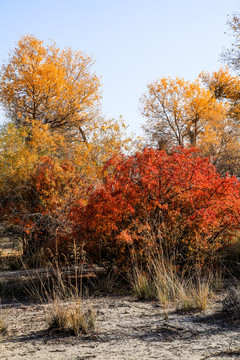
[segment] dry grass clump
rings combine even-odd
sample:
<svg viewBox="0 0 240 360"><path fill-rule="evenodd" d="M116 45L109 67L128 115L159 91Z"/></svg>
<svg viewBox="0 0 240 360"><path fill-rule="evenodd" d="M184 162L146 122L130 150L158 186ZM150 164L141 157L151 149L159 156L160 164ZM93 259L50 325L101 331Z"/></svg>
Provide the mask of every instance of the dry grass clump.
<svg viewBox="0 0 240 360"><path fill-rule="evenodd" d="M74 272L74 276L70 275L65 277L62 272L58 267L55 272L50 274L47 278L42 279L39 277L38 282L32 282L30 288L30 295L34 297L39 301L43 303L49 303L46 312L46 320L48 324L48 332L53 333L62 333L77 336L81 334L88 334L95 330L95 323L96 317L94 312L92 309L88 310L84 310L82 306L82 266L76 267L76 271Z"/></svg>
<svg viewBox="0 0 240 360"><path fill-rule="evenodd" d="M30 296L34 297L42 303L48 302L49 304L46 311L46 320L48 324L48 332L53 333L62 333L77 336L81 334L87 334L93 332L95 328L96 318L96 314L92 309L84 310L82 306L83 286L83 273L85 261L83 248L79 250L76 246L74 250L74 265L71 264L62 268L57 263L51 267L48 274L43 277L39 276L37 282L33 279L30 286L27 290Z"/></svg>
<svg viewBox="0 0 240 360"><path fill-rule="evenodd" d="M177 299L182 291L182 284L180 279L175 273L169 263L168 266L165 262L155 258L150 260L146 269L144 270L140 267L136 266L133 268L133 272L132 276L131 283L135 296L139 299L143 299L147 300L152 299L158 299L161 304L165 304L169 302Z"/></svg>
<svg viewBox="0 0 240 360"><path fill-rule="evenodd" d="M210 283L209 277L208 279L200 278L198 275L198 278L186 284L183 295L179 300L178 304L177 305L177 310L182 312L189 311L202 311L206 310L208 302L208 300L211 294Z"/></svg>
<svg viewBox="0 0 240 360"><path fill-rule="evenodd" d="M179 276L177 273L176 268L172 263L172 262L168 260L155 255L151 260L151 266L149 267L154 275L153 280L154 286L156 289L157 298L162 305L167 305L171 302L175 302L183 296L184 292L185 281L183 276Z"/></svg>
<svg viewBox="0 0 240 360"><path fill-rule="evenodd" d="M240 321L240 287L239 285L236 287L232 287L229 289L227 294L224 300L223 300L221 313L225 316L231 321Z"/></svg>
<svg viewBox="0 0 240 360"><path fill-rule="evenodd" d="M95 330L96 316L95 312L91 309L86 310L88 311L83 311L81 301L76 301L72 300L71 302L66 304L62 303L60 299L56 299L53 303L48 311L47 318L47 322L49 326L48 331L52 333L65 333L71 335L77 336L81 334L87 334L92 332Z"/></svg>
<svg viewBox="0 0 240 360"><path fill-rule="evenodd" d="M179 274L175 265L168 259L164 258L159 255L153 254L155 255L150 257L144 270L134 262L131 281L133 292L138 299L156 299L164 306L175 305L178 311L202 311L206 309L208 300L211 294L211 274L206 277L201 276L200 270L190 277L186 275L184 271Z"/></svg>

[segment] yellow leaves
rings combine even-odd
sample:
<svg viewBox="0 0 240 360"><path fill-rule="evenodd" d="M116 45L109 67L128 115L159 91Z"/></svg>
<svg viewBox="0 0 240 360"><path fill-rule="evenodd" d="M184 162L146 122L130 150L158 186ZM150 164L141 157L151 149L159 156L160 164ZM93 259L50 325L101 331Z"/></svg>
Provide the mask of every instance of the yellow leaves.
<svg viewBox="0 0 240 360"><path fill-rule="evenodd" d="M31 122L32 127L30 128L27 126L17 128L14 124L10 123L1 131L0 136L0 191L3 191L6 187L16 186L28 182L33 172L34 168L38 162L39 158L47 154L51 156L57 156L63 152L64 144L63 136L50 132L48 125L45 125L35 120Z"/></svg>
<svg viewBox="0 0 240 360"><path fill-rule="evenodd" d="M198 145L202 133L205 132L206 127L214 127L213 122L220 121L224 118L226 110L224 105L217 102L210 91L203 88L199 80L191 82L178 78L173 79L169 78L162 78L148 85L148 94L143 95L141 99L142 109L142 113L147 119L147 123L145 127L145 131L150 137L152 142L158 143L158 147L165 142L168 146L177 145Z"/></svg>
<svg viewBox="0 0 240 360"><path fill-rule="evenodd" d="M205 152L212 155L213 153L216 158L216 163L221 163L221 171L225 170L236 174L240 171L238 169L240 146L239 132L240 126L239 118L240 114L240 107L239 103L240 93L240 77L232 75L226 66L211 74L204 72L200 74L200 77L213 96L223 108L222 113L219 117L215 116L212 116L212 125L211 129L206 129L206 133L202 136L201 145ZM228 166L230 162L232 166Z"/></svg>
<svg viewBox="0 0 240 360"><path fill-rule="evenodd" d="M144 94L140 100L142 107L142 113L146 120L146 124L144 129L150 141L150 144L160 148L170 148L175 145L186 146L196 146L200 147L204 155L208 155L215 159L214 162L218 167L221 172L239 173L239 166L240 140L239 136L240 124L240 78L230 74L229 69L226 67L210 74L206 72L202 72L197 80L193 82L178 78L173 79L169 78L162 78L148 85L148 93ZM227 157L231 158L231 167L227 165Z"/></svg>
<svg viewBox="0 0 240 360"><path fill-rule="evenodd" d="M51 132L48 124L44 124L34 119L31 123L31 130L27 127L29 133L29 138L28 147L32 150L30 151L37 152L38 156L51 155L55 156L63 151L65 151L66 145L64 136L62 134L56 133Z"/></svg>
<svg viewBox="0 0 240 360"><path fill-rule="evenodd" d="M77 144L74 144L74 160L82 169L87 177L89 178L90 173L93 179L101 179L102 175L102 165L113 156L122 152L127 152L130 148L132 139L125 134L126 127L121 117L118 121L113 119L107 120L103 118L99 118L94 122L92 122L90 129L86 129L86 133L90 142L86 143L81 142Z"/></svg>
<svg viewBox="0 0 240 360"><path fill-rule="evenodd" d="M224 67L216 71L211 74L207 72L202 72L199 76L199 77L211 92L214 96L216 99L231 98L238 92L240 91L240 79L236 76L231 75L228 67Z"/></svg>

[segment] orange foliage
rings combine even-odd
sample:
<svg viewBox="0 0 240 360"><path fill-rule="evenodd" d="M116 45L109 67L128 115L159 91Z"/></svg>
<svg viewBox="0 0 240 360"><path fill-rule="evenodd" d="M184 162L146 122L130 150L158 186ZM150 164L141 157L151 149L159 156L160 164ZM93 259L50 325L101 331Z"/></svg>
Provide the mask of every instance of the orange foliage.
<svg viewBox="0 0 240 360"><path fill-rule="evenodd" d="M43 42L33 36L27 35L19 40L17 46L11 55L7 64L3 66L0 79L0 99L9 118L19 124L25 124L26 119L42 121L45 124L49 124L50 128L55 130L60 129L75 131L85 139L84 133L82 128L85 124L89 124L96 115L98 108L98 102L100 97L99 88L99 80L95 74L91 72L91 67L93 63L91 58L80 52L74 52L70 48L61 50L55 45L44 46Z"/></svg>

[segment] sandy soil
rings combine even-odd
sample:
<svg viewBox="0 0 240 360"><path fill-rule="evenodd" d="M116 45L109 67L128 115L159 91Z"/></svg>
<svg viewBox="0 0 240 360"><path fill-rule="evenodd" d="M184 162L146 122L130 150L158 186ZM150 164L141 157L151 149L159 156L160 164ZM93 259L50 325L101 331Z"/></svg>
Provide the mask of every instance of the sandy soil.
<svg viewBox="0 0 240 360"><path fill-rule="evenodd" d="M113 360L148 359L179 360L222 359L240 359L240 355L227 355L225 351L240 348L240 329L235 325L230 325L226 320L215 315L220 305L220 299L214 299L212 306L203 314L178 314L173 311L169 313L168 318L164 315L164 310L155 302L141 302L129 297L120 297L108 296L84 300L85 306L94 309L97 313L97 330L93 335L75 337L71 336L50 336L46 334L46 309L47 305L25 304L12 304L4 307L2 311L9 325L9 335L0 343L0 359L11 360L27 359L87 360L95 359L102 360L108 359Z"/></svg>

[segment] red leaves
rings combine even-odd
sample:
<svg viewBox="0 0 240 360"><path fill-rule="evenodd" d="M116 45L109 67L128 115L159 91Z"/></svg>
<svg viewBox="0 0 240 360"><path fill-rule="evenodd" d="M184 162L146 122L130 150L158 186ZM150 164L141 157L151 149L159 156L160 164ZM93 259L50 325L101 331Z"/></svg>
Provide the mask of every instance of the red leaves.
<svg viewBox="0 0 240 360"><path fill-rule="evenodd" d="M240 220L240 208L239 181L234 177L222 178L216 171L207 158L199 157L196 149L184 149L178 148L169 155L164 151L148 149L129 157L116 157L109 162L105 168L108 175L104 178L103 186L91 194L87 205L82 209L76 207L72 213L72 219L75 225L74 230L75 237L88 239L90 249L102 242L116 250L119 242L129 244L145 241L146 233L139 233L137 226L150 224L150 232L155 234L155 240L159 240L156 234L161 234L161 240L170 247L177 246L185 250L185 256L194 256L201 260L231 239L232 232L239 228Z"/></svg>
<svg viewBox="0 0 240 360"><path fill-rule="evenodd" d="M43 157L39 163L32 180L32 186L36 189L38 202L35 212L50 216L55 225L52 232L52 237L57 236L63 250L69 247L69 243L74 239L85 244L85 248L93 260L98 261L101 249L101 260L115 261L119 264L127 264L130 260L129 248L145 256L145 251L149 246L156 245L168 254L173 254L180 263L197 261L202 263L219 249L227 244L239 228L240 222L240 183L235 177L221 177L207 158L199 157L196 149L185 149L177 148L169 154L162 150L147 149L132 156L116 156L107 163L104 169L105 176L101 185L88 186L93 182L86 181L81 174L78 167L73 165L68 159L55 161L48 157Z"/></svg>

